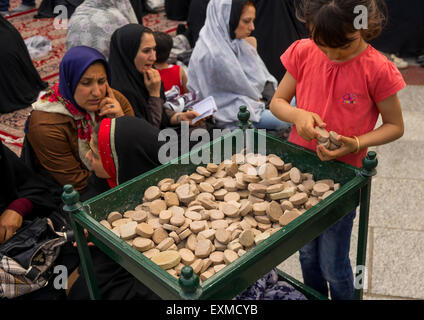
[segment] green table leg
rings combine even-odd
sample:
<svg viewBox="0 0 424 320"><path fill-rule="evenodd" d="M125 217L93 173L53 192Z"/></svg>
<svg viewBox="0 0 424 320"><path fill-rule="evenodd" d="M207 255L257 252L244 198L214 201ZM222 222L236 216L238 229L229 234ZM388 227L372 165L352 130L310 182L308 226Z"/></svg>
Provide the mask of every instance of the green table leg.
<svg viewBox="0 0 424 320"><path fill-rule="evenodd" d="M369 179L368 183L361 189L359 226L358 235L357 258L356 264L357 268L355 276L355 300L362 300L363 296L363 290L365 278L363 272L365 272L368 229L369 214L371 191L371 185L372 177L376 175L376 167L378 163L375 152L370 151L363 160L363 166L361 169L361 174Z"/></svg>
<svg viewBox="0 0 424 320"><path fill-rule="evenodd" d="M87 240L85 236L83 227L76 222L73 216L82 208L81 204L79 201L79 195L77 191L75 191L71 185L64 185L64 192L62 195L62 200L65 202L64 211L68 213L70 217L72 227L74 231L74 234L77 244L82 270L87 283L87 285L91 299L100 300L100 294L97 283L94 273L93 265L90 252L89 251Z"/></svg>
<svg viewBox="0 0 424 320"><path fill-rule="evenodd" d="M358 266L363 266L365 269L366 261L366 255L367 243L368 231L369 209L370 202L371 180L365 187L361 189L360 213L359 222L358 240L357 251L357 259L356 264L357 268L355 276L355 300L362 300L363 292L364 281L365 281L363 272L366 270Z"/></svg>

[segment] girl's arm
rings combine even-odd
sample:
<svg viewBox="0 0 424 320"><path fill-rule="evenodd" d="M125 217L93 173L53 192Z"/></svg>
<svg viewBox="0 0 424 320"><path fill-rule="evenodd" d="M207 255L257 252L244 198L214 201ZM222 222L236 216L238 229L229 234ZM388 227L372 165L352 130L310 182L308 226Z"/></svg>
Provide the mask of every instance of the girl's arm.
<svg viewBox="0 0 424 320"><path fill-rule="evenodd" d="M360 149L369 148L367 147L382 145L398 139L404 135L404 125L400 102L396 93L388 98L378 103L377 106L381 114L383 123L380 127L374 130L360 136L358 138ZM334 151L330 151L321 145L317 145L317 153L321 160L325 161L337 158L349 153L356 152L358 148L358 144L355 138L345 137L341 136L340 140L344 143L341 148Z"/></svg>
<svg viewBox="0 0 424 320"><path fill-rule="evenodd" d="M289 72L287 71L276 91L270 105L270 109L273 114L282 121L289 122L294 124L299 135L306 140L309 141L319 136L313 127L317 126L324 127L327 125L322 120L318 114L306 111L300 108L295 108L289 104L290 102L296 94L296 86L297 82Z"/></svg>

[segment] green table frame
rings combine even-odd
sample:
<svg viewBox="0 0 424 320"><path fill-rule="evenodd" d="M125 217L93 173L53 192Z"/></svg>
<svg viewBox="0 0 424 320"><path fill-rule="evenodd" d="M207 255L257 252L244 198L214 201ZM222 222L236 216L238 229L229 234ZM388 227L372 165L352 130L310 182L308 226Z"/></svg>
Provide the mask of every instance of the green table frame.
<svg viewBox="0 0 424 320"><path fill-rule="evenodd" d="M69 214L74 232L80 257L82 270L92 299L101 299L100 292L95 279L88 241L92 242L100 249L163 299L231 299L273 268L282 262L334 224L359 205L360 209L356 265L365 266L370 198L372 176L376 174L377 161L375 152L370 152L363 160L363 167L359 169L337 161L321 162L314 153L306 149L266 134L259 130L255 130L255 142L263 134L267 142L267 154L272 153L279 155L287 162L291 162L303 172L312 172L316 180L330 178L343 183L341 188L248 252L200 285L198 277L189 266L184 267L181 275L178 280L101 225L98 221L105 218L109 211L133 209L141 200L142 194L147 187L155 184L165 177L177 178L182 175L194 172L197 165L189 164L180 164L180 161L194 153L211 152L216 145L234 137L235 131L198 148L170 163L163 165L83 203L79 202L79 195L71 185L66 185L62 196L65 211ZM328 299L281 271L280 276L311 299ZM363 289L358 287L355 292L355 299L362 299ZM84 236L84 228L88 231L89 237Z"/></svg>

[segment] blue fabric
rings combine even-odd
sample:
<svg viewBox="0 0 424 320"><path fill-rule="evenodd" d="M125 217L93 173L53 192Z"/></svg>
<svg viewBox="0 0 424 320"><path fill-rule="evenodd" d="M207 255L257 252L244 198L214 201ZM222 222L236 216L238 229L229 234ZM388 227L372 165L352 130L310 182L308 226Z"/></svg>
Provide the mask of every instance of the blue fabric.
<svg viewBox="0 0 424 320"><path fill-rule="evenodd" d="M257 281L240 294L236 296L233 300L307 300L305 296L285 281L278 281L278 275L277 270L274 268L268 273L263 277Z"/></svg>
<svg viewBox="0 0 424 320"><path fill-rule="evenodd" d="M332 300L349 300L354 299L354 283L353 274L349 258L349 253L351 234L356 211L354 210L339 221L314 240L300 249L300 261L305 284L316 290L325 296L328 296L328 290L327 281L329 285Z"/></svg>
<svg viewBox="0 0 424 320"><path fill-rule="evenodd" d="M252 122L253 126L258 129L264 129L278 131L284 131L290 128L293 124L279 120L276 116L275 118L274 114L268 109L266 109L262 112L261 117L259 122ZM294 107L296 107L296 97L294 97L291 102L290 104Z"/></svg>
<svg viewBox="0 0 424 320"><path fill-rule="evenodd" d="M59 85L59 90L61 95L72 103L76 107L82 110L80 106L79 107L74 99L74 92L84 72L95 62L100 61L104 64L106 71L109 84L110 86L110 69L105 56L95 49L84 46L77 46L68 50L64 56L60 64Z"/></svg>
<svg viewBox="0 0 424 320"><path fill-rule="evenodd" d="M269 130L280 131L287 130L291 125L290 123L282 121L275 117L269 109L266 109L262 112L261 117L259 122L252 122L252 124L255 128L260 129L265 129Z"/></svg>

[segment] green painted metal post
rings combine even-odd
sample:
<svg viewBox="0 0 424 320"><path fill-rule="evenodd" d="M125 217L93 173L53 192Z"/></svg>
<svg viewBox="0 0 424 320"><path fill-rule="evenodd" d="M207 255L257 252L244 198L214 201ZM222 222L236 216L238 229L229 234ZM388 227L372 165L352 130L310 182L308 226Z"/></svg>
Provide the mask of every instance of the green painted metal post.
<svg viewBox="0 0 424 320"><path fill-rule="evenodd" d="M186 266L182 268L180 278L179 276L178 282L182 290L181 294L180 294L183 299L188 300L197 300L201 296L202 292L200 285L200 281L198 276L193 270L192 266Z"/></svg>
<svg viewBox="0 0 424 320"><path fill-rule="evenodd" d="M355 300L362 300L363 294L363 288L365 284L365 275L366 255L368 231L369 211L370 206L371 186L372 177L376 175L376 167L378 163L375 152L370 151L363 160L363 166L360 171L361 175L368 178L368 182L365 186L361 188L359 228L358 235L357 258L356 264L357 268L355 276Z"/></svg>
<svg viewBox="0 0 424 320"><path fill-rule="evenodd" d="M244 156L245 155L250 152L254 152L254 150L247 150L247 149L249 145L247 139L246 129L251 129L252 127L251 121L249 121L250 117L250 113L247 108L246 106L242 105L239 109L238 116L238 120L239 120L238 124L239 128L243 131L244 152Z"/></svg>
<svg viewBox="0 0 424 320"><path fill-rule="evenodd" d="M245 130L252 127L250 120L249 122L250 117L250 113L247 108L247 107L243 105L244 106L240 106L238 116L238 121L239 119L238 125L240 129Z"/></svg>
<svg viewBox="0 0 424 320"><path fill-rule="evenodd" d="M82 205L79 201L79 193L74 189L72 185L64 185L64 191L62 195L62 199L65 204L63 208L69 215L76 240L82 269L86 280L88 285L89 294L91 299L100 299L100 295L96 279L95 278L92 260L89 250L87 240L84 233L84 228L76 222L74 216L78 211L82 209Z"/></svg>

